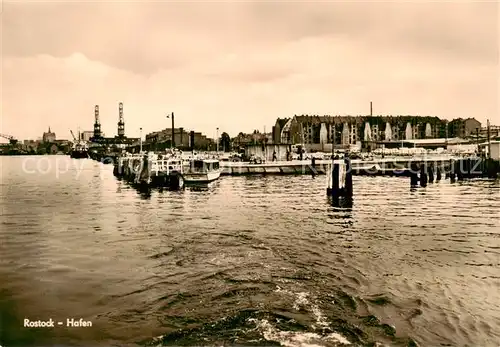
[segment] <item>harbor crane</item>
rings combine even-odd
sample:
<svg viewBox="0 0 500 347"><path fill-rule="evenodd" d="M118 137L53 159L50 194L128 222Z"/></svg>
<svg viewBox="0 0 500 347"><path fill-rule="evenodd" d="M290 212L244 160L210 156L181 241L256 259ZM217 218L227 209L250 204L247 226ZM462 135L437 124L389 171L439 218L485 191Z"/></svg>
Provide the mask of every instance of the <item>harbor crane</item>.
<svg viewBox="0 0 500 347"><path fill-rule="evenodd" d="M70 128L70 132L72 136L74 141L75 141L76 143L77 139L74 134L72 130Z"/></svg>
<svg viewBox="0 0 500 347"><path fill-rule="evenodd" d="M10 144L13 145L17 144L18 140L13 137L13 136L5 134L0 134L0 137L7 139L8 139Z"/></svg>

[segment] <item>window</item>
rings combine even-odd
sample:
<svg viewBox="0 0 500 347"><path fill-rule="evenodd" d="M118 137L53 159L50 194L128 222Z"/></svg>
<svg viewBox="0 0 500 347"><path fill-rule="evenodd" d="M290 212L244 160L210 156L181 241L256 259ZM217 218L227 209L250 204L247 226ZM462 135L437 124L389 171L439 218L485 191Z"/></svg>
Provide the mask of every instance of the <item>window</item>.
<svg viewBox="0 0 500 347"><path fill-rule="evenodd" d="M192 171L195 172L203 172L204 170L204 162L200 160L194 160L192 164Z"/></svg>

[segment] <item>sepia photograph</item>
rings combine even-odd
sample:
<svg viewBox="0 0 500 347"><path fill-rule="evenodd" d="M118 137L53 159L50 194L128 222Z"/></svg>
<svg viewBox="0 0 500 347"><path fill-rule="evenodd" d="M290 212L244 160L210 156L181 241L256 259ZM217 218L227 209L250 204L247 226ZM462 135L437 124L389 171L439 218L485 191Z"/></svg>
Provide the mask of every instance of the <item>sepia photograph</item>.
<svg viewBox="0 0 500 347"><path fill-rule="evenodd" d="M0 347L158 347L162 346L403 347L499 347L500 341L500 9L499 1L235 0L0 0Z"/></svg>

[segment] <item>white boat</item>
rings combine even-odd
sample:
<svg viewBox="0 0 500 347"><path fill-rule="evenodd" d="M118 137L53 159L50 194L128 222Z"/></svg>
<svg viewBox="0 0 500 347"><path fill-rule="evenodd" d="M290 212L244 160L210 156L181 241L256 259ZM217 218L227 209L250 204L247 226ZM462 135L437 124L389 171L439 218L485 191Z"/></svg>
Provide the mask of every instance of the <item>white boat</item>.
<svg viewBox="0 0 500 347"><path fill-rule="evenodd" d="M216 180L220 177L221 171L219 160L213 159L191 159L188 165L184 167L183 174L184 181L186 184L193 183L208 183Z"/></svg>

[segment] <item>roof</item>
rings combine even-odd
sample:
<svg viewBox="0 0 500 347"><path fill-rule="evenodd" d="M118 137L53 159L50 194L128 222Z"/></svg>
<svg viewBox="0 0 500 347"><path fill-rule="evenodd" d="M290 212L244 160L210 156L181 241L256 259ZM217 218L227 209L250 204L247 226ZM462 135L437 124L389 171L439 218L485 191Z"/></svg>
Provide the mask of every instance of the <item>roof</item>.
<svg viewBox="0 0 500 347"><path fill-rule="evenodd" d="M290 118L278 118L277 121L278 124L279 126L281 130L287 122L288 122Z"/></svg>
<svg viewBox="0 0 500 347"><path fill-rule="evenodd" d="M419 139L403 140L406 142L417 144L443 144L462 143L467 143L470 141L464 139L458 138L431 138L429 139Z"/></svg>
<svg viewBox="0 0 500 347"><path fill-rule="evenodd" d="M470 141L464 139L458 138L430 138L428 139L410 139L386 141L380 141L378 142L385 143L400 143L402 142L407 143L411 143L417 145L436 145L443 144L441 145L450 144L469 143Z"/></svg>
<svg viewBox="0 0 500 347"><path fill-rule="evenodd" d="M191 161L205 162L210 163L219 162L219 160L215 159L194 159Z"/></svg>

